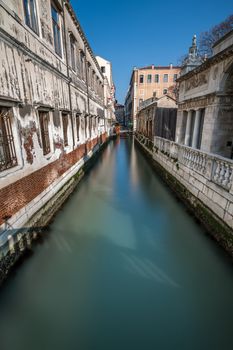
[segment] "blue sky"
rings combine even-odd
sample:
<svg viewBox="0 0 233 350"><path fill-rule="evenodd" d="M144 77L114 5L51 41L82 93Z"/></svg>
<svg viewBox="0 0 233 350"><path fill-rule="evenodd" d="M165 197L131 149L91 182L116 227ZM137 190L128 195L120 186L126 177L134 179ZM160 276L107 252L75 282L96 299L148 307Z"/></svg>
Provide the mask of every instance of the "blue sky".
<svg viewBox="0 0 233 350"><path fill-rule="evenodd" d="M228 16L233 13L233 4L232 0L224 0L220 1L214 0L176 1L133 0L70 0L95 55L99 55L111 61L113 66L113 76L117 91L116 96L119 102L123 103L128 88L131 71L134 66L143 66L152 64L159 65L177 64L178 59L187 52L188 48L191 44L192 36L206 30L225 19Z"/></svg>

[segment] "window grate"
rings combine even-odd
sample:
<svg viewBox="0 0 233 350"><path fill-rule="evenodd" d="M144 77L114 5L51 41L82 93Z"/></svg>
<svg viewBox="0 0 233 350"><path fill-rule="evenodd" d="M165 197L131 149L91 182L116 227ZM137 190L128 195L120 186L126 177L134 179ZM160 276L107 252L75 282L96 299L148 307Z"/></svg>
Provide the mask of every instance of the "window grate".
<svg viewBox="0 0 233 350"><path fill-rule="evenodd" d="M65 147L68 146L68 114L62 114L62 118L63 130L63 135L64 145Z"/></svg>
<svg viewBox="0 0 233 350"><path fill-rule="evenodd" d="M46 155L51 151L50 147L49 130L49 114L46 112L39 112L40 125L41 129L42 144L43 150L43 154Z"/></svg>
<svg viewBox="0 0 233 350"><path fill-rule="evenodd" d="M5 170L13 167L17 165L17 161L15 149L13 133L12 134L11 118L11 114L9 110L3 111L5 110L0 110L0 171L4 171Z"/></svg>

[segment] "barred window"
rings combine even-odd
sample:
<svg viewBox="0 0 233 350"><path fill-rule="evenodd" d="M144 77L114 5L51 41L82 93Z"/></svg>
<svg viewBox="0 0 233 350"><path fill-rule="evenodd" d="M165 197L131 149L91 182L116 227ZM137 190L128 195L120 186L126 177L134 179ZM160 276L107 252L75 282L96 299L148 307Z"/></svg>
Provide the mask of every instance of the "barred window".
<svg viewBox="0 0 233 350"><path fill-rule="evenodd" d="M77 136L77 141L80 141L80 115L82 114L78 113L76 115L76 122Z"/></svg>
<svg viewBox="0 0 233 350"><path fill-rule="evenodd" d="M64 146L68 146L68 122L69 122L68 118L68 114L64 113L62 113L62 120L63 130L63 134Z"/></svg>
<svg viewBox="0 0 233 350"><path fill-rule="evenodd" d="M5 170L13 167L17 165L17 161L14 143L14 141L11 124L11 111L7 109L0 109L0 171L4 171Z"/></svg>
<svg viewBox="0 0 233 350"><path fill-rule="evenodd" d="M39 112L39 117L41 132L42 145L43 149L43 154L46 155L51 151L50 145L49 130L49 113L47 112Z"/></svg>

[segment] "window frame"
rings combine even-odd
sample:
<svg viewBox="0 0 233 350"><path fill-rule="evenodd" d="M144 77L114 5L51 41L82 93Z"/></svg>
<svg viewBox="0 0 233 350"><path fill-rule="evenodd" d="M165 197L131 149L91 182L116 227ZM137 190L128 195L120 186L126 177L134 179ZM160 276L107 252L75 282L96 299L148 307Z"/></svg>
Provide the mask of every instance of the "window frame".
<svg viewBox="0 0 233 350"><path fill-rule="evenodd" d="M54 47L56 54L62 58L62 40L61 31L60 12L55 3L53 2L55 1L51 1L51 15L52 23L53 35L53 39ZM57 18L56 20L53 15L53 11L56 12Z"/></svg>
<svg viewBox="0 0 233 350"><path fill-rule="evenodd" d="M48 155L51 151L50 135L49 130L50 115L48 111L39 110L38 112L39 116L39 120L41 139L42 143L43 153L44 156Z"/></svg>
<svg viewBox="0 0 233 350"><path fill-rule="evenodd" d="M70 52L71 66L72 70L76 72L77 67L76 52L76 40L73 34L71 32L70 34L69 40L70 46Z"/></svg>
<svg viewBox="0 0 233 350"><path fill-rule="evenodd" d="M39 35L39 26L38 22L37 5L36 0L23 0L23 4L24 12L25 23L35 34ZM33 18L32 16L33 14Z"/></svg>
<svg viewBox="0 0 233 350"><path fill-rule="evenodd" d="M62 113L62 121L63 137L63 141L64 147L68 147L69 145L69 138L68 134L69 124L69 113L63 112Z"/></svg>
<svg viewBox="0 0 233 350"><path fill-rule="evenodd" d="M159 83L160 81L160 75L159 74L155 74L154 77L154 81L155 83Z"/></svg>
<svg viewBox="0 0 233 350"><path fill-rule="evenodd" d="M163 81L164 83L168 83L169 81L169 76L166 72L163 76ZM166 80L165 78L166 76Z"/></svg>
<svg viewBox="0 0 233 350"><path fill-rule="evenodd" d="M76 130L77 140L79 143L80 139L80 134L81 118L81 113L76 113L76 119L75 117L76 121Z"/></svg>
<svg viewBox="0 0 233 350"><path fill-rule="evenodd" d="M18 162L16 153L15 142L14 136L12 128L12 122L13 113L11 108L4 107L0 107L0 173L4 171L12 168L17 166Z"/></svg>
<svg viewBox="0 0 233 350"><path fill-rule="evenodd" d="M152 74L148 74L147 77L147 83L150 84L152 83ZM150 77L150 78L149 79L149 77Z"/></svg>

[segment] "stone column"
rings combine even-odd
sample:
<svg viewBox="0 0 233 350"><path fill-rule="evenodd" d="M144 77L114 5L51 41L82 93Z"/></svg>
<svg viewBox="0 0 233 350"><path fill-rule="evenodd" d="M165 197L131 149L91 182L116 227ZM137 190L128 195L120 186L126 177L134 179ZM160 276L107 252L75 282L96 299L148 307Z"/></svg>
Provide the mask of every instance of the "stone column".
<svg viewBox="0 0 233 350"><path fill-rule="evenodd" d="M192 110L190 110L188 111L187 120L186 126L185 137L185 145L188 146L189 146L191 135L191 126L192 114Z"/></svg>
<svg viewBox="0 0 233 350"><path fill-rule="evenodd" d="M197 148L198 144L199 134L201 118L201 111L199 108L196 112L194 126L193 136L192 145L193 148Z"/></svg>

